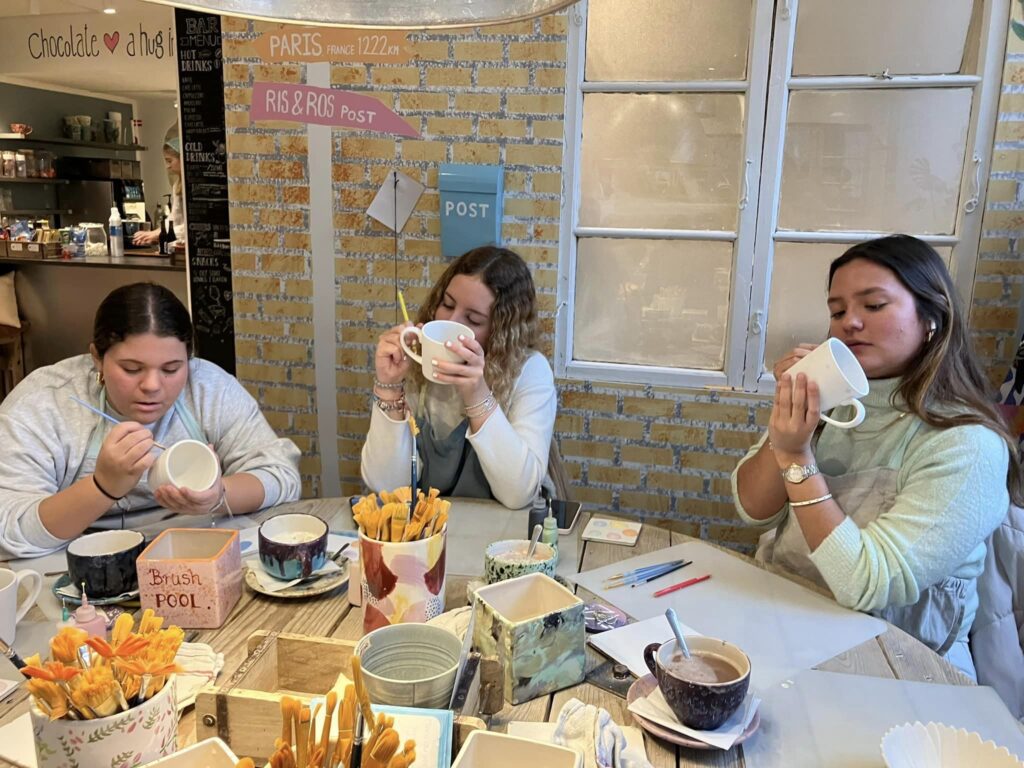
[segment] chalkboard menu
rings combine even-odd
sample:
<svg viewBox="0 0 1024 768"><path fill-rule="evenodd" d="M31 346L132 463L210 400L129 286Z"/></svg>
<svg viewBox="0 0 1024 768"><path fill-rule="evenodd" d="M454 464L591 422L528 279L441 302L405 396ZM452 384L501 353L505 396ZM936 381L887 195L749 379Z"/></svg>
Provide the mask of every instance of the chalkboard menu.
<svg viewBox="0 0 1024 768"><path fill-rule="evenodd" d="M192 317L196 332L196 354L214 363L235 374L235 360L226 142L220 16L175 9L183 174L187 227L189 276Z"/></svg>

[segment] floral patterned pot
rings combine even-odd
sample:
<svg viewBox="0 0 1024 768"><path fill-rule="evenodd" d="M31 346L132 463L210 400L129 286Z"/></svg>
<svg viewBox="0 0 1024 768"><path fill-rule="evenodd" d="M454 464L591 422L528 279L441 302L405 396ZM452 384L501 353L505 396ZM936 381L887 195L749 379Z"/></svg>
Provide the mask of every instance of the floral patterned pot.
<svg viewBox="0 0 1024 768"><path fill-rule="evenodd" d="M360 568L364 634L387 625L410 622L424 622L444 612L446 572L446 526L442 531L426 539L406 542L381 542L370 539L360 533Z"/></svg>
<svg viewBox="0 0 1024 768"><path fill-rule="evenodd" d="M169 755L175 752L178 720L174 691L175 679L173 675L155 696L133 709L103 718L91 720L69 720L63 719L52 721L35 707L30 710L39 768L131 768Z"/></svg>

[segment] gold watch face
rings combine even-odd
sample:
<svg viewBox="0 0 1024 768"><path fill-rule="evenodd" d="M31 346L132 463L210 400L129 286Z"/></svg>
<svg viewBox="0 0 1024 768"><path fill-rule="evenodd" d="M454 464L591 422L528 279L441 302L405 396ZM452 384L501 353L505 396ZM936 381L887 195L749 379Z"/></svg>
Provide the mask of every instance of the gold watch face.
<svg viewBox="0 0 1024 768"><path fill-rule="evenodd" d="M783 473L785 480L791 483L801 483L806 477L805 472L805 468L798 464L794 463L789 465Z"/></svg>

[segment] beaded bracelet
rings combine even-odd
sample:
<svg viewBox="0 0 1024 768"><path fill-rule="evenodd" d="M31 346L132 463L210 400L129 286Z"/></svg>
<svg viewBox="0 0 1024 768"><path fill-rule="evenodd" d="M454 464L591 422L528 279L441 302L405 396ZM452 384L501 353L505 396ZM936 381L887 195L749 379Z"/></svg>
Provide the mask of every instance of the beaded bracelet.
<svg viewBox="0 0 1024 768"><path fill-rule="evenodd" d="M404 390L404 381L388 384L375 379L373 387L385 390Z"/></svg>
<svg viewBox="0 0 1024 768"><path fill-rule="evenodd" d="M404 410L406 406L406 401L404 395L394 399L385 399L375 395L374 400L376 405L382 412L387 413L394 411Z"/></svg>

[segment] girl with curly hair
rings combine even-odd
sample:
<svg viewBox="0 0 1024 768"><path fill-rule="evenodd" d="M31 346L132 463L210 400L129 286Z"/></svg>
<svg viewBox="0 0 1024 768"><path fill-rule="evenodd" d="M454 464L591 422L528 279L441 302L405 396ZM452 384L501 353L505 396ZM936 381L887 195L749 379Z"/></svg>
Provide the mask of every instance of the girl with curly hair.
<svg viewBox="0 0 1024 768"><path fill-rule="evenodd" d="M419 487L440 489L441 495L496 499L508 508L529 506L544 485L553 490L548 466L557 400L552 371L544 355L535 349L538 330L535 287L529 270L522 258L506 248L487 246L471 250L452 262L433 288L417 317L419 326L432 320L453 320L472 329L476 338L460 337L447 345L463 362L434 361L435 379L426 382L420 369L402 351L398 334L410 324L395 326L381 336L376 351L374 397L370 427L362 453L361 472L366 486L377 491L409 485L412 447L407 412L414 413L418 425Z"/></svg>

